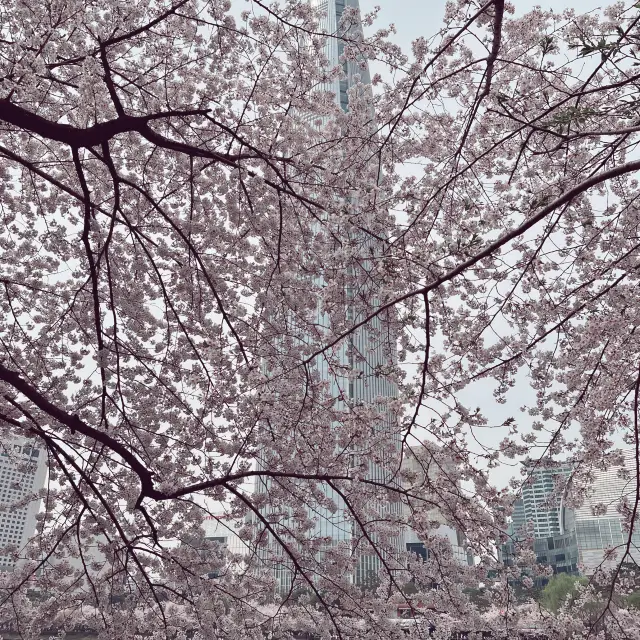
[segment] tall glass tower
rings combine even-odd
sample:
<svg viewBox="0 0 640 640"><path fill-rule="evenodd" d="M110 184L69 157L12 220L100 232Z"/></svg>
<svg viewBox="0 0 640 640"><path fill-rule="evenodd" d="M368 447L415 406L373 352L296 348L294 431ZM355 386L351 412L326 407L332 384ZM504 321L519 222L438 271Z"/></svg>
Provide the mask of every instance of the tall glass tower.
<svg viewBox="0 0 640 640"><path fill-rule="evenodd" d="M317 356L310 367L319 380L325 383L329 394L336 398L346 398L336 402L336 408L348 414L350 407L384 405L384 399L397 398L398 387L388 374L391 365L396 363L396 340L387 315L381 314L355 331L332 352L332 358L339 366L330 366L324 356ZM337 104L344 112L349 110L349 91L358 81L363 85L371 84L367 61L340 61L346 44L340 37L340 20L346 8L360 9L358 0L308 0L320 13L320 29L328 34L325 45L325 53L329 68L343 67L343 77L323 84L317 89L333 93ZM383 250L382 242L363 230L351 239L357 247L357 256L343 273L345 314L349 323L355 324L380 303L372 275ZM348 453L357 465L366 458L365 477L385 484L394 482L401 444L397 416L394 410L382 409L376 423L367 426L380 446L365 453L355 448ZM354 518L350 517L347 507L340 495L328 484L322 490L327 498L339 507L335 512L317 505L308 510L308 518L314 522L313 536L327 541L326 546L352 542L363 537ZM362 586L373 584L381 563L378 554L363 553L358 560L352 581ZM400 520L403 511L401 502L388 497L369 506L384 518ZM289 590L292 573L286 562L275 567L279 590ZM394 549L386 553L402 552L404 548L403 531L398 523L397 536L392 536ZM319 326L331 326L331 319L319 308L314 322ZM270 480L258 479L254 490L259 493L269 492ZM320 282L324 277L320 275L315 277ZM275 544L271 537L270 546ZM366 298L366 304L359 303Z"/></svg>
<svg viewBox="0 0 640 640"><path fill-rule="evenodd" d="M370 84L370 78L368 66L355 63L351 60L341 63L340 59L344 49L344 41L335 37L329 37L325 45L325 54L329 62L329 68L342 64L345 78L326 85L323 88L334 93L337 101L344 111L348 110L348 91L353 85L356 74L360 76L360 82L364 84ZM320 28L330 34L338 34L340 21L344 10L348 7L359 9L359 0L311 0L311 5L318 8L323 16L321 20Z"/></svg>

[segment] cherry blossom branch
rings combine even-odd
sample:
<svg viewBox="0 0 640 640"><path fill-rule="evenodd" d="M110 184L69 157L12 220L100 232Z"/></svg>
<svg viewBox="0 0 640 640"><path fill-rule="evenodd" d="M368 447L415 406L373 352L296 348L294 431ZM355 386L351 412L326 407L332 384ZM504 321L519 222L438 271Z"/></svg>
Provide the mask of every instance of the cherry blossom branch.
<svg viewBox="0 0 640 640"><path fill-rule="evenodd" d="M81 128L66 124L51 121L6 99L0 99L0 120L46 139L64 143L75 149L99 146L116 136L126 133L138 133L161 147L164 143L170 149L189 148L185 145L168 140L152 131L149 126L149 122L156 120L175 117L203 116L210 110L204 109L180 110L169 111L143 116L119 115L117 118L98 123L86 128ZM247 156L227 156L223 154L208 153L206 157L230 163Z"/></svg>
<svg viewBox="0 0 640 640"><path fill-rule="evenodd" d="M591 188L608 180L640 170L640 161L631 161L592 176L567 191L518 226L512 230L502 235L496 240L490 243L482 250L424 286L413 290L383 304L360 321L303 360L301 364L308 364L316 357L335 346L358 329L365 325L385 311L415 296L427 293L438 288L443 284L455 278L485 258L490 257L510 241L519 237L558 208L571 201Z"/></svg>
<svg viewBox="0 0 640 640"><path fill-rule="evenodd" d="M421 73L414 78L410 86L403 104L398 113L395 117L390 129L384 141L383 146L388 143L400 121L402 114L422 97L423 93L412 100L412 94L421 78L437 61L440 57L444 55L462 34L466 32L473 23L490 7L497 1L499 2L503 0L490 0L483 5L458 29L454 35L448 38L443 46L431 57L429 61L423 68Z"/></svg>
<svg viewBox="0 0 640 640"><path fill-rule="evenodd" d="M140 480L142 494L153 496L156 492L153 486L152 474L127 447L106 433L93 428L80 419L78 415L72 415L50 402L32 385L15 372L6 367L0 361L0 379L10 385L28 399L41 410L69 429L73 433L77 432L105 445L123 459Z"/></svg>
<svg viewBox="0 0 640 640"><path fill-rule="evenodd" d="M411 495L411 492L401 487L363 477L341 474L318 474L288 471L252 470L228 474L219 478L212 479L178 488L172 491L162 491L154 488L154 473L150 470L124 445L105 432L93 428L76 415L72 415L50 402L33 386L0 362L0 380L10 385L28 399L42 411L75 433L79 433L102 444L118 455L139 478L141 487L138 505L146 498L162 501L175 499L219 486L242 481L254 477L285 478L323 482L332 481L349 481L393 491L405 495ZM8 416L6 420L15 425L20 424ZM429 498L413 496L429 504Z"/></svg>

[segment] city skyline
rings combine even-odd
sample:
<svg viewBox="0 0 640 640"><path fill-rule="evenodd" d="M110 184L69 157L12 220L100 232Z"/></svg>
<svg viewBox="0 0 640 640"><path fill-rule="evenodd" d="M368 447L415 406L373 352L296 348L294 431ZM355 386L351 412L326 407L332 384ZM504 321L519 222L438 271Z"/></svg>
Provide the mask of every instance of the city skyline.
<svg viewBox="0 0 640 640"><path fill-rule="evenodd" d="M575 506L570 498L574 474L581 466L560 462L543 466L531 465L528 482L523 485L520 498L515 501L512 517L507 533L508 539L500 548L504 564L517 564L518 546L529 536L533 536L533 548L538 564L551 566L555 573L581 573L591 576L596 570L613 568L629 550L625 562L640 562L639 535L634 530L630 539L624 523L624 503L635 495L637 468L635 450L621 450L621 464L612 465L605 470L595 469L590 472L589 482L582 493L579 504Z"/></svg>

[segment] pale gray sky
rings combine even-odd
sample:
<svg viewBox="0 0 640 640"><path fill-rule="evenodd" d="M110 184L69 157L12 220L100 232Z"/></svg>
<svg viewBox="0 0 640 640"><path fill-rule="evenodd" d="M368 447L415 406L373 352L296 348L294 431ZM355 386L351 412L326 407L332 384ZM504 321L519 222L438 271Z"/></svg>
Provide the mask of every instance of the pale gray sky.
<svg viewBox="0 0 640 640"><path fill-rule="evenodd" d="M385 28L391 23L395 25L397 33L391 39L409 54L412 41L421 36L427 38L435 34L441 26L446 0L360 0L362 14L372 11L377 6L381 6L377 21L369 31ZM520 411L520 407L534 402L535 398L528 385L524 371L520 375L521 383L512 390L508 403L502 405L493 400L493 382L489 380L479 381L467 389L461 396L461 400L471 407L479 406L493 425L499 424L512 415L525 431L530 422L530 418ZM516 15L522 15L537 6L559 12L567 8L572 8L581 14L613 3L599 0L558 0L554 1L510 0L516 9ZM491 477L496 486L505 486L513 475L519 477L519 465L513 460L510 465L506 464L491 472ZM505 428L497 429L479 429L475 434L484 445L495 446L507 435ZM378 72L385 76L384 70L373 64L371 68L372 73Z"/></svg>
<svg viewBox="0 0 640 640"><path fill-rule="evenodd" d="M434 34L440 26L444 12L445 0L360 0L361 10L365 13L372 11L376 5L381 7L378 21L380 29L391 23L395 23L397 31L396 42L404 46L409 44L416 38L422 36L428 37ZM525 13L536 6L551 8L555 11L561 11L567 8L573 8L578 12L585 12L599 7L606 6L613 3L599 0L558 0L554 1L510 0L516 9L516 15Z"/></svg>

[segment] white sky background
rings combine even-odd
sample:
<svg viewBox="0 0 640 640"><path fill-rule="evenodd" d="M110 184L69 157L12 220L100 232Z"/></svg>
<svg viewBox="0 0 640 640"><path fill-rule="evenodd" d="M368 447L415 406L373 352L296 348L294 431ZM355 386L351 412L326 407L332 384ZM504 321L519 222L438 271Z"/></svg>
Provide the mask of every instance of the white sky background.
<svg viewBox="0 0 640 640"><path fill-rule="evenodd" d="M405 50L409 50L411 42L420 36L428 37L436 33L441 26L446 2L442 0L360 0L360 7L363 14L373 11L376 6L380 6L377 23L374 28L383 28L391 23L395 24L397 33L392 39ZM614 3L597 0L557 0L553 2L546 0L539 1L525 0L508 0L516 9L516 16L523 14L537 6L559 12L570 7L582 13L601 7L605 7ZM372 68L372 74L381 70Z"/></svg>
<svg viewBox="0 0 640 640"><path fill-rule="evenodd" d="M380 7L378 18L373 26L364 31L368 34L394 23L397 33L390 38L406 52L410 54L412 41L421 36L428 39L441 28L445 8L446 0L359 0L362 14L373 11L376 6ZM497 404L493 398L493 382L487 379L476 382L460 395L461 401L471 408L479 407L492 425L501 425L508 417L514 417L518 426L525 427L532 422L527 414L520 411L520 406L534 404L535 397L526 380L526 372L522 371L520 376L521 382L510 391L507 404ZM515 7L515 16L521 16L537 6L559 12L571 7L578 13L583 13L613 4L599 0L557 0L553 3L549 0L509 0ZM499 487L505 487L512 477L520 477L519 464L515 461L510 461L491 471L490 477L493 483ZM489 428L479 429L475 432L476 437L486 446L495 447L507 434L507 427L493 429ZM370 63L371 74L378 73L385 79L389 76L382 64Z"/></svg>

